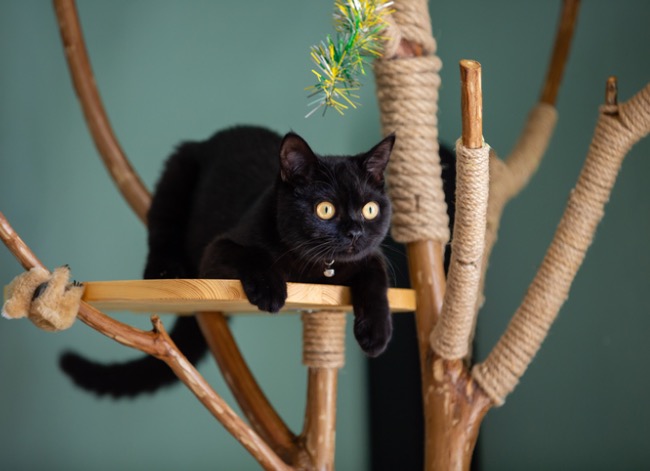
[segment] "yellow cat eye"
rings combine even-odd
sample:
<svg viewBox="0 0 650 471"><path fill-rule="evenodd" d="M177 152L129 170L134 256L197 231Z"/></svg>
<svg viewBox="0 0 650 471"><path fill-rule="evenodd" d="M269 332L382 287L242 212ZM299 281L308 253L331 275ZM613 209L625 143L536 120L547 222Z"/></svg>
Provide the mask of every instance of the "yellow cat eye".
<svg viewBox="0 0 650 471"><path fill-rule="evenodd" d="M362 214L365 219L370 220L374 219L375 218L379 215L379 208L380 210L378 203L377 203L373 201L366 203L362 209Z"/></svg>
<svg viewBox="0 0 650 471"><path fill-rule="evenodd" d="M316 214L320 219L327 220L333 218L336 212L334 204L328 201L322 201L316 205Z"/></svg>

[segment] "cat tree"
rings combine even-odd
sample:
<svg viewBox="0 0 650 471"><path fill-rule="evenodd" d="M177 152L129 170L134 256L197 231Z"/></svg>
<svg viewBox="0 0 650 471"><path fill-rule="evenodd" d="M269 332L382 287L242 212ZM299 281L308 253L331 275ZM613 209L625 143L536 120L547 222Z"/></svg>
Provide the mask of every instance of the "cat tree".
<svg viewBox="0 0 650 471"><path fill-rule="evenodd" d="M501 405L518 382L543 341L567 294L603 213L624 156L633 145L650 132L650 84L625 103L617 103L615 78L610 79L586 161L541 267L501 339L483 362L472 363L470 347L482 294L488 258L496 239L499 221L504 205L524 187L538 166L557 120L554 105L578 9L578 0L565 0L551 63L540 101L532 110L518 144L503 161L483 141L480 64L461 60L463 131L457 146L456 220L452 242L452 261L446 277L442 266L443 248L450 236L440 178L436 119L439 61L431 31L426 0L396 0L384 56L374 64L383 132L397 132L398 142L387 177L395 210L393 236L407 245L412 290L390 290L389 297L392 310L416 311L424 406L426 470L468 469L481 421L490 408ZM303 431L295 435L273 409L245 363L227 325L226 315L252 310L238 282L221 280L143 280L88 283L77 316L91 327L125 345L141 350L166 362L189 389L266 470L333 470L337 370L343 365L345 312L351 310L348 290L344 287L290 284L286 308L301 311L304 331L303 361L308 369L307 403ZM70 71L93 139L115 183L144 224L151 196L129 163L113 133L94 82L73 0L54 0ZM152 317L153 331L146 332L118 322L99 310L112 308L177 313L197 312L201 328L230 388L248 420L248 424L231 409L178 350L156 316ZM0 237L26 270L43 265L0 213Z"/></svg>

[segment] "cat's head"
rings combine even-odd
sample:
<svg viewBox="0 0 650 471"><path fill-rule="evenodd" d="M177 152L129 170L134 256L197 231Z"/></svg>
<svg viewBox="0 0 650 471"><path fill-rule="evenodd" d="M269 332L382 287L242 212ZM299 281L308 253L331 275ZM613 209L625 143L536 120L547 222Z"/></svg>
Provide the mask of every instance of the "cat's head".
<svg viewBox="0 0 650 471"><path fill-rule="evenodd" d="M280 150L280 174L278 190L278 228L283 241L301 258L309 263L320 263L332 260L341 261L352 261L361 259L379 247L386 235L390 224L391 210L390 203L385 191L384 174L395 139L394 135L388 136L367 152L355 156L337 157L321 157L316 155L302 138L296 134L290 133L283 138Z"/></svg>

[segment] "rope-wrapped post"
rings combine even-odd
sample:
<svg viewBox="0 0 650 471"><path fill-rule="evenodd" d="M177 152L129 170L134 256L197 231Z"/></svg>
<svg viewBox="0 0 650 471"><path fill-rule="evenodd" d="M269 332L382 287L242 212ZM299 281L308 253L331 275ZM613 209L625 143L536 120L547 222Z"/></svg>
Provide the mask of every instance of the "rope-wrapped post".
<svg viewBox="0 0 650 471"><path fill-rule="evenodd" d="M398 37L402 40L409 38L421 46L422 55L390 56L393 47L389 44L382 59L375 61L374 65L383 134L395 133L397 138L386 175L390 197L393 205L392 236L396 241L404 243L426 240L434 240L444 244L449 240L448 219L442 184L437 125L437 104L440 79L441 60L435 55L436 45L430 31L430 24L418 19L422 15L417 6L426 8L426 2L402 1L396 3L393 26L385 34L394 39Z"/></svg>
<svg viewBox="0 0 650 471"><path fill-rule="evenodd" d="M315 470L325 471L334 469L335 444L337 384L338 370L345 365L345 338L346 312L328 311L309 312L302 312L303 332L303 364L308 367L307 399L304 428L302 438Z"/></svg>
<svg viewBox="0 0 650 471"><path fill-rule="evenodd" d="M441 357L448 360L460 359L466 356L473 328L481 274L482 258L484 249L489 175L489 147L482 140L482 113L481 68L479 62L464 60L460 62L461 78L461 104L463 111L463 137L456 143L456 217L452 242L452 253L442 311L431 337L432 350Z"/></svg>
<svg viewBox="0 0 650 471"><path fill-rule="evenodd" d="M475 365L472 372L474 378L496 405L500 405L514 388L539 349L568 294L573 280L593 239L596 228L604 214L604 207L609 198L623 159L633 145L650 132L650 83L625 104L616 105L616 99L612 97L610 79L607 89L607 104L602 106L587 157L575 187L571 193L565 210L545 257L522 302L509 324L505 332L484 362Z"/></svg>

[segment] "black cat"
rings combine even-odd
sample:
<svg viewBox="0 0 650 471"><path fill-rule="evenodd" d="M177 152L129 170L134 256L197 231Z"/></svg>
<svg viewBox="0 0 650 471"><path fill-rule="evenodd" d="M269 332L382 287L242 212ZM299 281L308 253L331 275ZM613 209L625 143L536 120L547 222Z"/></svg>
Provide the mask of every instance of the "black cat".
<svg viewBox="0 0 650 471"><path fill-rule="evenodd" d="M351 289L354 311L354 332L361 349L373 358L384 351L391 337L392 323L387 300L388 279L384 259L379 248L388 230L391 210L384 188L384 173L395 139L390 135L366 153L344 157L318 157L300 136L291 132L283 138L274 132L258 127L237 127L217 133L206 141L183 143L169 159L156 189L148 215L149 251L144 278L203 278L240 279L249 301L263 311L276 312L286 303L286 281L348 285ZM121 397L152 391L177 379L165 364L151 357L120 364L106 365L89 361L73 353L65 353L61 359L61 368L80 386L96 393ZM172 338L191 362L199 361L207 348L194 317L179 317L171 332Z"/></svg>

